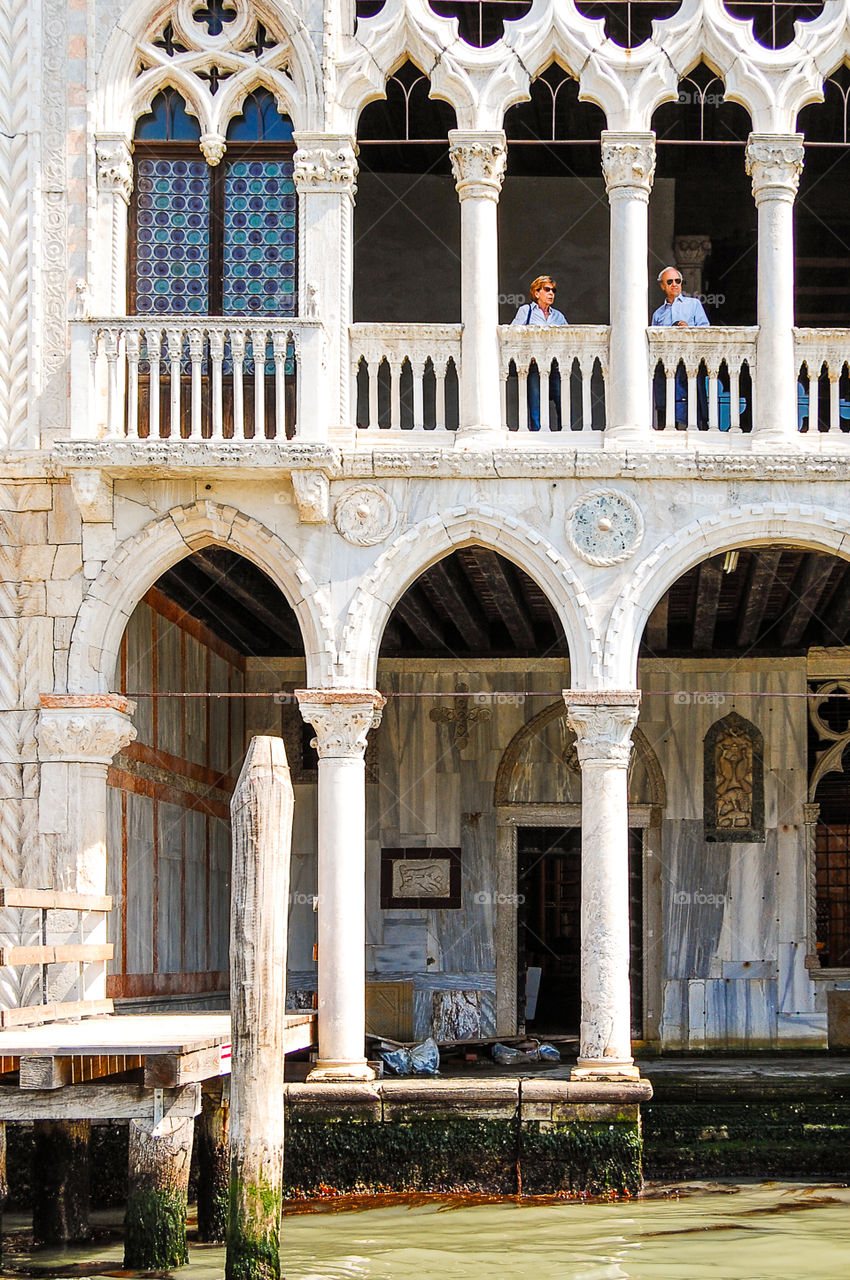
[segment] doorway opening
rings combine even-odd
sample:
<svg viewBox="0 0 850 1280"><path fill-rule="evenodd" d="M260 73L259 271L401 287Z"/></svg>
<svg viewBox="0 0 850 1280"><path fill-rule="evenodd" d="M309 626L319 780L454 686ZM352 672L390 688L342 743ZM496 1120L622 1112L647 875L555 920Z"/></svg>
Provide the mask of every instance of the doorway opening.
<svg viewBox="0 0 850 1280"><path fill-rule="evenodd" d="M581 827L520 827L517 832L518 1025L539 1036L578 1035L581 1012ZM643 830L629 828L629 888L631 1023L634 1038L642 1038L643 1019L642 928L643 879ZM526 984L529 971L540 968L540 979L536 1002L530 1009L526 1002Z"/></svg>

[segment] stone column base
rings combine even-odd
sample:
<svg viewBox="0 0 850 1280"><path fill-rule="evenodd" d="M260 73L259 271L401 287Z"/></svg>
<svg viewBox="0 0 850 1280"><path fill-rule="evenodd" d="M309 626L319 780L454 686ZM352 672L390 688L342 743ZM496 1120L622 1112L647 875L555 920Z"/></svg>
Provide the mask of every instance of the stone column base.
<svg viewBox="0 0 850 1280"><path fill-rule="evenodd" d="M319 1059L315 1066L306 1077L309 1083L320 1082L345 1081L367 1081L375 1079L375 1072L367 1063L365 1059L357 1061L348 1061L326 1060Z"/></svg>
<svg viewBox="0 0 850 1280"><path fill-rule="evenodd" d="M579 1058L576 1065L571 1071L571 1080L598 1080L602 1081L625 1080L637 1080L641 1078L639 1068L631 1061L584 1059Z"/></svg>

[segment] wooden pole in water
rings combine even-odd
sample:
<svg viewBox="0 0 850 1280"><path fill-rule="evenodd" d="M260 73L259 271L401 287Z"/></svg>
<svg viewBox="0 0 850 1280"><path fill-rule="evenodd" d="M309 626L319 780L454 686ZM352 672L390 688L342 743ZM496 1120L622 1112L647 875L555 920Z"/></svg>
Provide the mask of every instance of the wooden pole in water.
<svg viewBox="0 0 850 1280"><path fill-rule="evenodd" d="M89 1145L91 1125L89 1120L36 1121L34 1127L32 1176L33 1194L33 1235L36 1245L63 1245L88 1239L91 1233L89 1226Z"/></svg>
<svg viewBox="0 0 850 1280"><path fill-rule="evenodd" d="M186 1214L194 1123L192 1119L165 1117L156 1125L150 1120L131 1120L129 1126L128 1159L128 1197L125 1218L124 1268L136 1270L166 1271L187 1263Z"/></svg>
<svg viewBox="0 0 850 1280"><path fill-rule="evenodd" d="M294 798L283 742L277 737L254 737L231 801L233 851L230 946L232 1045L230 1132L230 1187L225 1280L280 1280L279 1242L284 1132L283 1072L289 868Z"/></svg>
<svg viewBox="0 0 850 1280"><path fill-rule="evenodd" d="M222 1095L222 1080L219 1078L205 1086L202 1097L202 1109L196 1120L196 1139L198 1158L197 1218L199 1239L205 1243L222 1242L226 1241L227 1206L229 1191L229 1097L225 1100Z"/></svg>

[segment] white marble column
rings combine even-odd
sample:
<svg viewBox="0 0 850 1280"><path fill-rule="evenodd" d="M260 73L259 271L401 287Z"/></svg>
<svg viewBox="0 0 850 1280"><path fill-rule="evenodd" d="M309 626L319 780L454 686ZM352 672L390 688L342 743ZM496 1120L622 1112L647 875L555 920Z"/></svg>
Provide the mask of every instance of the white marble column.
<svg viewBox="0 0 850 1280"><path fill-rule="evenodd" d="M793 206L804 161L803 134L776 135L750 134L746 150L746 172L750 176L758 215L757 366L755 385L755 436L768 442L780 440L787 442L797 438L797 372L794 356L794 269Z"/></svg>
<svg viewBox="0 0 850 1280"><path fill-rule="evenodd" d="M610 206L610 335L609 372L606 394L607 422L604 438L605 445L630 442L643 435L648 438L651 426L651 381L646 330L649 316L648 271L648 205L655 169L655 135L651 132L602 132L602 165Z"/></svg>
<svg viewBox="0 0 850 1280"><path fill-rule="evenodd" d="M303 335L300 356L297 437L306 440L328 439L341 445L352 443L354 411L350 404L349 327L352 321L353 277L353 211L358 169L356 142L350 135L298 131L295 135L294 179L299 198L298 255L300 287L299 316L323 324Z"/></svg>
<svg viewBox="0 0 850 1280"><path fill-rule="evenodd" d="M460 385L460 423L457 444L493 443L494 434L502 431L500 386L501 378L498 326L498 202L505 171L507 154L505 134L501 131L474 131L452 130L449 134L451 162L461 206L461 316L462 324Z"/></svg>
<svg viewBox="0 0 850 1280"><path fill-rule="evenodd" d="M132 156L129 139L122 133L103 133L96 136L97 207L97 250L93 266L98 275L90 282L93 309L96 315L118 316L126 314L127 251L128 245L128 210L133 184Z"/></svg>
<svg viewBox="0 0 850 1280"><path fill-rule="evenodd" d="M368 1079L374 1077L365 1060L365 751L369 729L377 726L385 700L376 690L296 690L302 716L317 730L314 743L318 751L318 1003L319 1057L310 1079Z"/></svg>
<svg viewBox="0 0 850 1280"><path fill-rule="evenodd" d="M107 889L107 846L106 787L107 771L115 755L137 737L131 719L136 705L118 694L91 695L42 695L36 732L40 770L39 797L39 832L44 843L44 864L39 870L42 878L37 886L105 896ZM103 999L106 994L106 963L86 965L80 999ZM106 916L95 915L90 928L84 923L86 943L101 943L107 940Z"/></svg>
<svg viewBox="0 0 850 1280"><path fill-rule="evenodd" d="M564 691L568 720L577 736L576 745L582 776L581 988L580 1051L574 1078L638 1077L631 1054L629 947L628 764L632 745L631 734L637 719L641 693L637 690Z"/></svg>

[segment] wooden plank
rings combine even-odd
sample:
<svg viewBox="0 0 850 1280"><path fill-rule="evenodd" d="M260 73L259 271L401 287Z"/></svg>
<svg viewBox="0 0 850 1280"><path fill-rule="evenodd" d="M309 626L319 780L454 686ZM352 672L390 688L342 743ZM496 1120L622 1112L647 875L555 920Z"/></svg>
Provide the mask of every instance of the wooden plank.
<svg viewBox="0 0 850 1280"><path fill-rule="evenodd" d="M154 1118L154 1092L138 1084L80 1084L53 1091L22 1091L13 1086L0 1086L0 1121L70 1120L81 1119L147 1120L152 1122ZM200 1111L201 1087L196 1082L179 1089L163 1090L162 1109L164 1118L183 1119L193 1118Z"/></svg>
<svg viewBox="0 0 850 1280"><path fill-rule="evenodd" d="M836 563L833 557L811 552L804 559L791 587L792 606L786 616L786 623L781 644L785 647L794 647L800 644L807 626L817 611ZM829 628L829 622L821 615L819 619Z"/></svg>
<svg viewBox="0 0 850 1280"><path fill-rule="evenodd" d="M111 911L113 903L112 897L108 895L91 895L43 889L6 888L0 888L0 906L9 907L88 911Z"/></svg>
<svg viewBox="0 0 850 1280"><path fill-rule="evenodd" d="M717 618L718 606L723 576L720 563L715 559L701 562L699 569L693 632L693 650L711 650L713 642Z"/></svg>
<svg viewBox="0 0 850 1280"><path fill-rule="evenodd" d="M747 647L754 644L758 635L767 606L771 587L779 568L782 551L757 549L754 553L748 573L747 582L743 593L737 626L736 643L739 647Z"/></svg>
<svg viewBox="0 0 850 1280"><path fill-rule="evenodd" d="M114 1009L112 999L66 1002L56 1002L49 1004L34 1006L24 1006L0 1011L0 1027L7 1028L33 1026L37 1024L71 1018L94 1017L113 1014Z"/></svg>
<svg viewBox="0 0 850 1280"><path fill-rule="evenodd" d="M147 1056L145 1063L144 1083L148 1087L179 1087L186 1084L217 1077L230 1071L231 1045L227 1044L200 1049L184 1054L175 1053Z"/></svg>
<svg viewBox="0 0 850 1280"><path fill-rule="evenodd" d="M72 1061L70 1057L36 1056L29 1056L20 1058L19 1075L19 1087L23 1090L50 1090L60 1088L72 1083Z"/></svg>
<svg viewBox="0 0 850 1280"><path fill-rule="evenodd" d="M317 1030L317 1018L315 1014L307 1020L303 1022L286 1023L284 1027L284 1053L288 1054L312 1047L318 1043Z"/></svg>
<svg viewBox="0 0 850 1280"><path fill-rule="evenodd" d="M113 943L104 944L76 944L36 946L20 946L0 947L0 966L40 965L55 963L69 963L108 960L113 959Z"/></svg>

